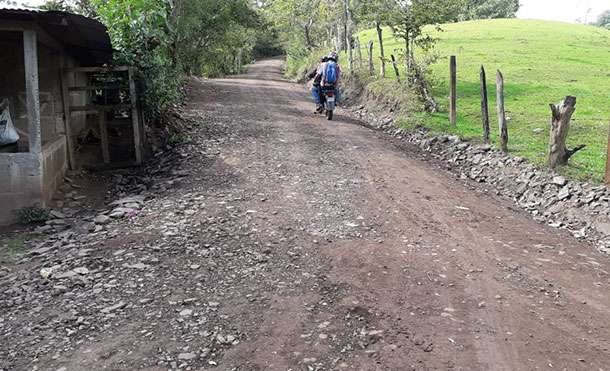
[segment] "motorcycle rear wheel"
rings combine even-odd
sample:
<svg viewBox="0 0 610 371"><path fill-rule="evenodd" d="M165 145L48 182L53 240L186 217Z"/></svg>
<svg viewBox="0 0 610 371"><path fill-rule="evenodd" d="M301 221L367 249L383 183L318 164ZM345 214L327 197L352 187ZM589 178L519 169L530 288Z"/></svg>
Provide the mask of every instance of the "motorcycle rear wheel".
<svg viewBox="0 0 610 371"><path fill-rule="evenodd" d="M326 110L326 114L327 120L332 120L333 116L333 111L331 110Z"/></svg>

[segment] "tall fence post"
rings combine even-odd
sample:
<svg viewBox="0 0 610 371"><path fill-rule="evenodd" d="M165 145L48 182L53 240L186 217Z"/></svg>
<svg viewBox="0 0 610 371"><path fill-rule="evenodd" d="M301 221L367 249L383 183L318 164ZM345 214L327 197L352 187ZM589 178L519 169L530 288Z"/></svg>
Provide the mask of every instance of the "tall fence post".
<svg viewBox="0 0 610 371"><path fill-rule="evenodd" d="M503 153L508 153L508 135L506 119L505 115L504 102L504 77L499 69L497 72L497 100L498 120L500 135L501 149Z"/></svg>
<svg viewBox="0 0 610 371"><path fill-rule="evenodd" d="M399 82L400 82L400 78L399 71L396 61L395 57L392 53L391 58L392 62L396 77L398 81Z"/></svg>
<svg viewBox="0 0 610 371"><path fill-rule="evenodd" d="M607 154L606 167L605 174L605 180L606 184L610 184L610 126L609 129L608 135Z"/></svg>
<svg viewBox="0 0 610 371"><path fill-rule="evenodd" d="M489 143L490 137L489 119L488 104L488 99L486 79L486 74L483 64L480 69L481 89L481 106L483 125L484 137L484 141Z"/></svg>
<svg viewBox="0 0 610 371"><path fill-rule="evenodd" d="M371 75L372 77L375 73L373 62L373 41L369 41L367 49L368 55L368 65L370 77Z"/></svg>
<svg viewBox="0 0 610 371"><path fill-rule="evenodd" d="M456 56L451 56L450 59L450 122L454 127L457 123L457 106L456 108L457 100L457 91L456 60Z"/></svg>

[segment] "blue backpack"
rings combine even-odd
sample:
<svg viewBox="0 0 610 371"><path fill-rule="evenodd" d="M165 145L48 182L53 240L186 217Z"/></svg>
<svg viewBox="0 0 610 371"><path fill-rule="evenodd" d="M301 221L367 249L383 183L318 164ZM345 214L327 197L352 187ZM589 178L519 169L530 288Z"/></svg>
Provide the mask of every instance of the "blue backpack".
<svg viewBox="0 0 610 371"><path fill-rule="evenodd" d="M336 83L338 74L337 69L337 64L336 62L332 62L328 61L326 65L324 73L324 80L326 83L331 85Z"/></svg>

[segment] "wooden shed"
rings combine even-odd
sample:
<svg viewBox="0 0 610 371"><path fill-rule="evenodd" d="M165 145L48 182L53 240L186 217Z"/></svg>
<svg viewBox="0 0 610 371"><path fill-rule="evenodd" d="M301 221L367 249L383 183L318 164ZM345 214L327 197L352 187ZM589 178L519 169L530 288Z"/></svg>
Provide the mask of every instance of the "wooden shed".
<svg viewBox="0 0 610 371"><path fill-rule="evenodd" d="M133 71L127 67L104 68L112 53L111 43L105 26L93 19L67 12L0 6L0 48L2 55L0 59L0 100L9 99L11 117L20 139L17 143L0 148L0 225L15 221L17 209L35 204L46 206L52 199L68 168L76 169L103 166L121 166L140 163L142 159L143 130L138 111Z"/></svg>

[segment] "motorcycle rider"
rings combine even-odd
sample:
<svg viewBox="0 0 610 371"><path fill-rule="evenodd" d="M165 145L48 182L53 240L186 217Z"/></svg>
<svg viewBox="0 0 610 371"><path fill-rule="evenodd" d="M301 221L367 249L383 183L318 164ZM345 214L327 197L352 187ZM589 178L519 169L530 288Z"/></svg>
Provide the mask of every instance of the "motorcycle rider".
<svg viewBox="0 0 610 371"><path fill-rule="evenodd" d="M321 107L320 101L321 91L321 76L317 74L320 67L323 63L327 62L328 58L327 56L323 56L321 61L318 65L312 72L307 75L309 79L313 79L313 85L311 89L312 94L316 105L316 109L314 113L320 113L321 111L320 107Z"/></svg>
<svg viewBox="0 0 610 371"><path fill-rule="evenodd" d="M337 52L333 51L327 56L327 61L323 63L318 67L316 77L315 75L314 82L317 78L321 79L321 90L334 90L336 99L335 97L336 102L340 102L340 93L337 87L340 81L341 71L340 67L338 63L339 56ZM328 81L326 75L329 71L327 70L330 68L335 68L335 81ZM318 106L318 112L322 112L323 108L321 101Z"/></svg>

